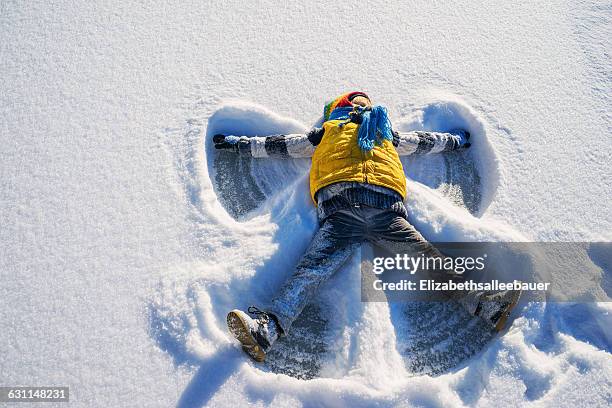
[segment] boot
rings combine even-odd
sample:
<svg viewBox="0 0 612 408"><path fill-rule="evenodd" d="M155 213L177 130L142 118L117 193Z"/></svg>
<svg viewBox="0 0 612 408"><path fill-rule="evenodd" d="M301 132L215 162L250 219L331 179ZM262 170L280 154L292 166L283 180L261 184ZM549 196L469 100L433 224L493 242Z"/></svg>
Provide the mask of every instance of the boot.
<svg viewBox="0 0 612 408"><path fill-rule="evenodd" d="M488 294L481 297L474 314L487 322L498 332L502 331L511 312L518 302L521 294L521 290L508 290L492 294Z"/></svg>
<svg viewBox="0 0 612 408"><path fill-rule="evenodd" d="M251 306L247 311L255 317L253 318L243 311L235 309L228 313L227 318L227 322L229 330L232 334L242 345L242 349L257 362L264 362L266 354L278 337L280 332L278 325L271 316L255 307Z"/></svg>

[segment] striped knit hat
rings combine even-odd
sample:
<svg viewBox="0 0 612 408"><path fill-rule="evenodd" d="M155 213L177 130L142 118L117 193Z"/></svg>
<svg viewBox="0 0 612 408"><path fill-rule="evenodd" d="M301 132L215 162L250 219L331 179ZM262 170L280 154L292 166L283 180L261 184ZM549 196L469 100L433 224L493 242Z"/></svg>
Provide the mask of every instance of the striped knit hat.
<svg viewBox="0 0 612 408"><path fill-rule="evenodd" d="M351 100L358 96L362 96L368 99L370 98L365 93L361 92L348 92L337 97L331 101L326 104L324 108L324 112L323 121L329 120L331 114L334 109L341 107L352 107Z"/></svg>

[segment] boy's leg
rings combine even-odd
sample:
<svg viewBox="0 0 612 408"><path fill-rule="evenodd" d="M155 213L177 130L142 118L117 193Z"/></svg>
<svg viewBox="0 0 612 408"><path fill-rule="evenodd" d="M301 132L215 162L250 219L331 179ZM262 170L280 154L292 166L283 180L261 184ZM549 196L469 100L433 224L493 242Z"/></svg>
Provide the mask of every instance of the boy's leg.
<svg viewBox="0 0 612 408"><path fill-rule="evenodd" d="M283 285L266 309L267 313L273 316L280 327L283 334L287 334L292 324L315 294L319 286L330 278L348 259L363 237L363 219L360 220L352 210L340 210L328 218L314 236L308 248L297 265L293 274Z"/></svg>
<svg viewBox="0 0 612 408"><path fill-rule="evenodd" d="M403 217L391 211L385 210L375 211L370 219L370 234L369 238L372 243L392 253L400 253L411 251L424 254L427 257L446 257L435 246L428 241ZM444 294L449 298L456 301L460 304L472 315L476 315L479 311L482 296L487 294L483 292L473 291L449 291ZM459 275L438 273L433 277L438 279L442 278L446 280L459 278Z"/></svg>

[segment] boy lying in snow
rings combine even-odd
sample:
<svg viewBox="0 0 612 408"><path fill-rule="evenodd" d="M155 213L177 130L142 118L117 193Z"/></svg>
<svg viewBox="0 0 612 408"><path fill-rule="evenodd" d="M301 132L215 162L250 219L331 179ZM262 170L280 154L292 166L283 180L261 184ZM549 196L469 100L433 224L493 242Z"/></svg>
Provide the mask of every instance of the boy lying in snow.
<svg viewBox="0 0 612 408"><path fill-rule="evenodd" d="M232 310L227 317L228 329L240 342L244 351L260 363L280 335L287 335L292 324L316 293L319 286L333 275L364 240L396 253L416 250L428 257L440 257L444 256L407 221L407 211L404 205L406 181L399 155L435 153L469 147L470 134L462 129L451 133L417 132L400 133L392 131L385 107L373 106L368 96L361 92L350 92L340 96L325 106L322 129L315 128L305 135L277 135L265 137L243 137L216 135L213 140L216 148L229 150L259 158L270 157L312 157L310 176L310 195L315 204L320 227L292 275L264 310L252 307L247 310L253 317L241 310ZM507 291L498 293L470 292L454 292L447 294L466 308L468 312L485 320L497 331L502 329L512 309L517 303L520 292Z"/></svg>

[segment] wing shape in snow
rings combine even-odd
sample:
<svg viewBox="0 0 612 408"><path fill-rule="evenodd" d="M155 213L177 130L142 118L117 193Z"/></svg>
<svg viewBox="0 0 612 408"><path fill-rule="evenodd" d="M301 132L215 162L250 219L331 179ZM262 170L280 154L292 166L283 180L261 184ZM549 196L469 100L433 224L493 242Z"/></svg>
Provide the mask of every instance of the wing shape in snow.
<svg viewBox="0 0 612 408"><path fill-rule="evenodd" d="M237 219L242 219L268 199L307 173L309 166L309 159L297 159L287 160L270 158L259 159L230 152L215 150L211 138L216 134L243 136L267 136L277 134L287 134L304 133L309 129L300 122L282 117L258 105L239 103L233 103L222 106L209 118L205 141L208 153L213 156L209 172L219 200L230 215Z"/></svg>
<svg viewBox="0 0 612 408"><path fill-rule="evenodd" d="M444 152L440 154L413 155L401 157L407 177L437 190L451 201L459 206L464 207L475 216L481 216L489 205L497 189L499 177L499 171L495 153L487 136L485 123L471 107L457 98L450 97L429 103L413 109L409 116L403 118L396 126L398 131L429 131L446 132L456 128L467 129L471 134L472 146L466 150Z"/></svg>

